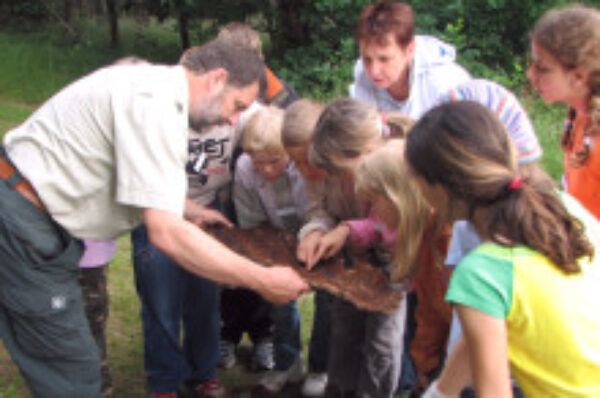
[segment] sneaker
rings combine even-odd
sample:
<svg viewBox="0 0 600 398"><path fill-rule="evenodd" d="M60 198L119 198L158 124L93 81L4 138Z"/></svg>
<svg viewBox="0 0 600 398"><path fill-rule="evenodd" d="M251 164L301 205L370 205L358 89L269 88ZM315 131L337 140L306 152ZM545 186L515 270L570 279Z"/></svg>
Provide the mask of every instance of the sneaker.
<svg viewBox="0 0 600 398"><path fill-rule="evenodd" d="M268 338L259 341L255 346L251 362L251 369L256 371L271 370L274 368L274 349L272 340Z"/></svg>
<svg viewBox="0 0 600 398"><path fill-rule="evenodd" d="M198 385L195 390L195 398L229 398L232 396L227 393L225 388L218 379L212 379L204 382Z"/></svg>
<svg viewBox="0 0 600 398"><path fill-rule="evenodd" d="M218 362L219 367L224 369L228 369L234 366L237 362L236 357L236 344L232 342L224 340L219 341L219 364Z"/></svg>
<svg viewBox="0 0 600 398"><path fill-rule="evenodd" d="M259 380L258 384L270 392L278 392L288 383L297 383L301 381L304 376L305 372L304 366L301 358L297 358L294 362L287 370L272 370L268 372Z"/></svg>
<svg viewBox="0 0 600 398"><path fill-rule="evenodd" d="M301 392L303 396L310 397L315 397L324 396L328 380L327 373L309 373L306 379L303 384Z"/></svg>

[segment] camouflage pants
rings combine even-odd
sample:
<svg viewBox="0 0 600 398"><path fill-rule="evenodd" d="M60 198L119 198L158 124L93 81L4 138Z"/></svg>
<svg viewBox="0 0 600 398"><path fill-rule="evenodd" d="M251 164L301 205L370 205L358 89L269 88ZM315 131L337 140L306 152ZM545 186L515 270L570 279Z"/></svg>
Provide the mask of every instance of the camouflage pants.
<svg viewBox="0 0 600 398"><path fill-rule="evenodd" d="M93 336L99 349L101 360L102 388L102 397L109 398L113 396L112 380L110 374L107 360L106 339L105 331L106 329L106 323L109 313L109 301L107 287L106 273L107 265L103 266L91 268L82 268L80 273L79 280L82 290L82 294L84 299L85 311L90 327Z"/></svg>

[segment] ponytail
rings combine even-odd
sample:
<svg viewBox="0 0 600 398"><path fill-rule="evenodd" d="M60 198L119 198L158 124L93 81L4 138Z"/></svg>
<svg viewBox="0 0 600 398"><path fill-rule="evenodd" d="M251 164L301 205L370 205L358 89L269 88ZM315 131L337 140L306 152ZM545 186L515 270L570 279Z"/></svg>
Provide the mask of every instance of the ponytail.
<svg viewBox="0 0 600 398"><path fill-rule="evenodd" d="M550 178L535 163L520 167L517 163L514 146L500 121L484 105L469 101L445 103L429 111L416 123L407 139L406 156L412 169L430 185L440 184L449 195L449 204L457 200L463 202L468 212L467 217L475 224L483 237L502 245L525 245L545 255L558 267L567 273L578 272L579 268L577 261L581 256L593 256L593 249L585 234L582 223L570 215L558 195ZM476 211L484 211L487 219L476 218ZM521 182L516 182L520 174Z"/></svg>
<svg viewBox="0 0 600 398"><path fill-rule="evenodd" d="M483 229L486 236L496 243L506 245L507 241L525 245L545 255L558 267L567 273L575 273L581 271L577 260L584 256L593 257L593 248L586 236L582 223L577 219L569 214L562 201L558 195L550 178L540 169L536 167L528 167L525 171L522 185L516 189L507 188L507 195L490 206L490 217Z"/></svg>

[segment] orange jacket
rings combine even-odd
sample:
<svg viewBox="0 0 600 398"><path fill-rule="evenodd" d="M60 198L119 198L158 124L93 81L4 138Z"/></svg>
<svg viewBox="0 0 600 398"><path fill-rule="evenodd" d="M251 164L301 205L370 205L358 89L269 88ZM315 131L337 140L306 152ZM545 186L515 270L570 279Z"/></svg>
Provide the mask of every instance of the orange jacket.
<svg viewBox="0 0 600 398"><path fill-rule="evenodd" d="M440 356L445 353L452 314L451 305L445 301L444 297L448 286L450 276L453 269L442 264L449 244L452 225L446 225L438 231L437 236L433 236L433 228L428 228L424 235L423 241L418 256L418 263L416 271L413 277L413 284L417 300L414 314L416 325L415 333L410 346L410 351L417 375L427 375L440 365Z"/></svg>
<svg viewBox="0 0 600 398"><path fill-rule="evenodd" d="M266 103L274 105L283 108L290 104L299 98L298 94L289 86L287 85L281 80L267 67L265 67L265 72L266 86L263 94Z"/></svg>
<svg viewBox="0 0 600 398"><path fill-rule="evenodd" d="M566 149L564 159L564 167L567 185L567 191L573 196L597 218L600 219L600 135L591 138L589 157L586 163L578 167L571 164L569 160L573 153L583 150L585 141L584 131L590 119L585 115L577 115L572 126L572 144Z"/></svg>

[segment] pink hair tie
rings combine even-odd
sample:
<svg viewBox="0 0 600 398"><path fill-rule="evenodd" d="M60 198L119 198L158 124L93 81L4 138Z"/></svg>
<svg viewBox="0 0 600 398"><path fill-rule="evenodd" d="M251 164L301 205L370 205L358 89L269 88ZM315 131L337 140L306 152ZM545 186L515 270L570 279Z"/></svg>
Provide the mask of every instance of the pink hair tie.
<svg viewBox="0 0 600 398"><path fill-rule="evenodd" d="M521 175L519 174L517 174L510 183L508 187L510 191L515 190L516 190L522 187L523 183L523 179Z"/></svg>

